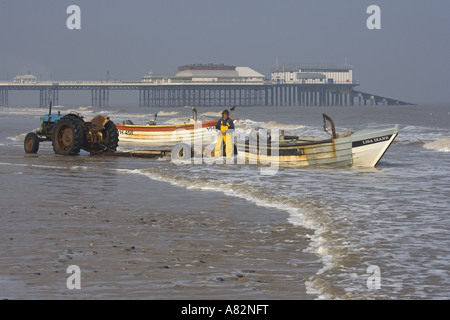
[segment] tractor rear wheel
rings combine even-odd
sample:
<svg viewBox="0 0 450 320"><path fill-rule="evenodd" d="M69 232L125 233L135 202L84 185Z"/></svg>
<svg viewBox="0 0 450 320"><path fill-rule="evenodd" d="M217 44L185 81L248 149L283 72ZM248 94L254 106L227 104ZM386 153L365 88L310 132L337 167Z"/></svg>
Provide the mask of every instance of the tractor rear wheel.
<svg viewBox="0 0 450 320"><path fill-rule="evenodd" d="M105 148L106 149L102 151L109 151L113 152L117 149L119 141L119 134L115 124L113 121L109 120L105 125L103 130L102 130L104 138L103 144Z"/></svg>
<svg viewBox="0 0 450 320"><path fill-rule="evenodd" d="M65 116L58 121L55 127L52 137L52 143L53 149L56 154L65 155L78 155L83 145L83 128L75 118L69 116Z"/></svg>
<svg viewBox="0 0 450 320"><path fill-rule="evenodd" d="M115 152L118 146L119 139L119 135L118 130L114 122L109 119L100 132L102 133L102 138L100 142L92 144L89 144L86 140L85 142L84 149L92 154L98 154L104 152ZM87 133L86 136L87 138Z"/></svg>
<svg viewBox="0 0 450 320"><path fill-rule="evenodd" d="M24 142L24 148L26 153L37 153L39 148L39 143L40 141L38 135L35 133L31 132L26 135Z"/></svg>

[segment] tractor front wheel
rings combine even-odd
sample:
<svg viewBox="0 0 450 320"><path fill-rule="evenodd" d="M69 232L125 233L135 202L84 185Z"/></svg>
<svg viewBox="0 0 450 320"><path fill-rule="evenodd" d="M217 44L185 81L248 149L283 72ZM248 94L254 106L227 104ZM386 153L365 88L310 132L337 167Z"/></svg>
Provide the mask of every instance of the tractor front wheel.
<svg viewBox="0 0 450 320"><path fill-rule="evenodd" d="M37 153L39 148L39 143L40 141L38 135L35 133L31 132L26 135L24 142L24 148L26 153Z"/></svg>
<svg viewBox="0 0 450 320"><path fill-rule="evenodd" d="M83 129L77 120L72 117L66 116L58 121L53 133L52 138L52 145L55 153L62 155L78 155L83 145Z"/></svg>

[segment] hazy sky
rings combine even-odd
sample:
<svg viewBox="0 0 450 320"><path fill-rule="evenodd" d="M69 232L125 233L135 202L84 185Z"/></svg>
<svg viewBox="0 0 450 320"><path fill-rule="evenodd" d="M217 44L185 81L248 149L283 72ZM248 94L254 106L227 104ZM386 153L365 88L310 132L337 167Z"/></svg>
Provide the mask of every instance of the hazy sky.
<svg viewBox="0 0 450 320"><path fill-rule="evenodd" d="M360 90L417 103L450 103L450 0L389 0L383 1L347 0L343 1L333 0L135 0L122 1L113 0L0 0L0 80L12 79L16 75L31 72L43 80L103 80L109 70L110 77L122 80L138 80L151 69L156 73L173 73L179 65L198 63L221 63L239 66L248 66L269 77L278 57L279 63L343 63L347 60L354 68L354 79L360 81ZM78 5L81 9L81 30L69 30L65 24L69 16L66 12L68 5ZM365 12L370 5L378 5L381 9L381 30L369 30L365 23L371 15Z"/></svg>

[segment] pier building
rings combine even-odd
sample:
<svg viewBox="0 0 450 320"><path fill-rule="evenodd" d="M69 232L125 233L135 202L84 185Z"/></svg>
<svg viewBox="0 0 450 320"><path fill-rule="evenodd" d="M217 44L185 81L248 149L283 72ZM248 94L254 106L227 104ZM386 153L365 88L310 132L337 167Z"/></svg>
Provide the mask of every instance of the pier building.
<svg viewBox="0 0 450 320"><path fill-rule="evenodd" d="M13 78L13 82L16 83L36 83L37 81L37 80L36 76L29 74L25 74L27 75L20 75Z"/></svg>
<svg viewBox="0 0 450 320"><path fill-rule="evenodd" d="M352 74L353 67L346 64L325 64L289 64L276 67L272 69L271 76L271 82L279 84L340 84L353 83Z"/></svg>

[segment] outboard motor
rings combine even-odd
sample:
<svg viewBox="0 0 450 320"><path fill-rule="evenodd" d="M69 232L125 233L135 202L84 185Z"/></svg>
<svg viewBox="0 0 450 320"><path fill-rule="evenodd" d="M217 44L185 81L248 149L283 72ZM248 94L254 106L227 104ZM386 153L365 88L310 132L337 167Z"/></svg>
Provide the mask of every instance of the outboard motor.
<svg viewBox="0 0 450 320"><path fill-rule="evenodd" d="M148 124L151 125L156 125L156 121L157 115L157 114L154 115L154 119L149 121Z"/></svg>

